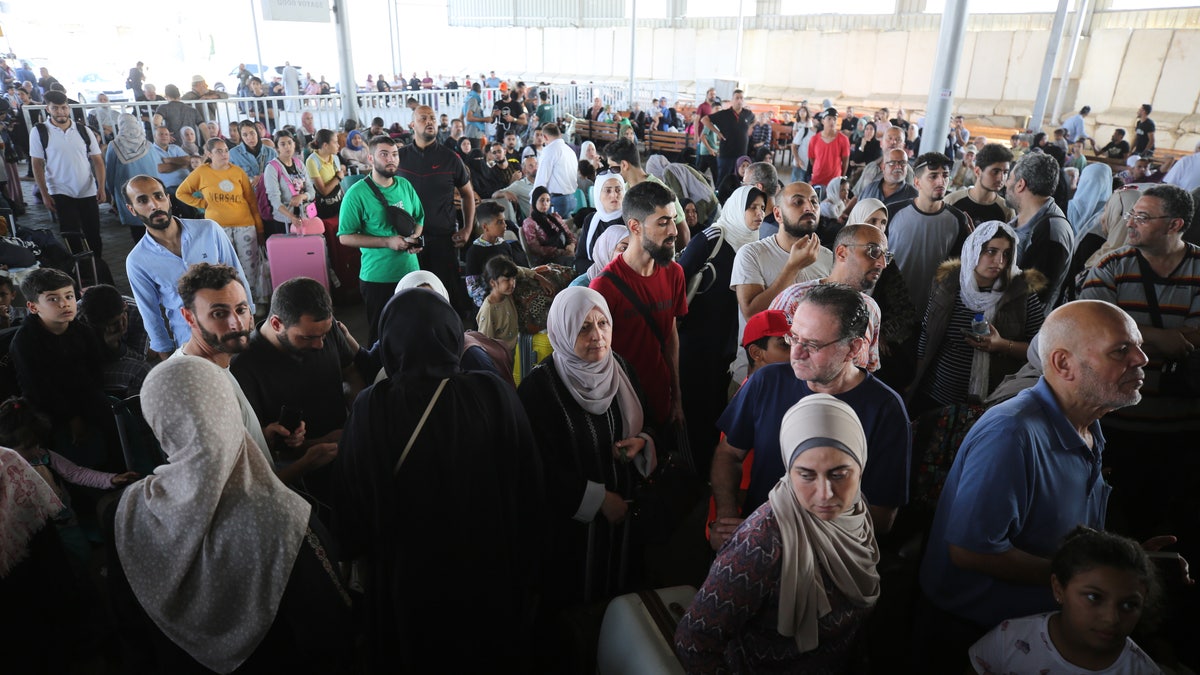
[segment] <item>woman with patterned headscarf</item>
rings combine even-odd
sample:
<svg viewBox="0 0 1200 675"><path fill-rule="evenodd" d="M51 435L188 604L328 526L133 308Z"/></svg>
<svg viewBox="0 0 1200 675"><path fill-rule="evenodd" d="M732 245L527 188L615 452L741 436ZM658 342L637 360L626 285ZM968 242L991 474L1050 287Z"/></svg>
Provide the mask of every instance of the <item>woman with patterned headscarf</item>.
<svg viewBox="0 0 1200 675"><path fill-rule="evenodd" d="M146 137L143 124L132 114L122 114L118 120L117 133L113 141L108 146L105 157L105 187L108 194L113 196L118 216L123 224L130 227L131 235L136 242L144 233L145 227L142 221L128 209L123 187L130 178L139 175L158 176L157 163L153 154L149 152L150 144Z"/></svg>

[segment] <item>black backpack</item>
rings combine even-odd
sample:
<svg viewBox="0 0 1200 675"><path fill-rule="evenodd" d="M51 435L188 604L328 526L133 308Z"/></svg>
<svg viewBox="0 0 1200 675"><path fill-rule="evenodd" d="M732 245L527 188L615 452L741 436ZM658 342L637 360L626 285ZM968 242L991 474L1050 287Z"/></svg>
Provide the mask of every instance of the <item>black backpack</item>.
<svg viewBox="0 0 1200 675"><path fill-rule="evenodd" d="M74 125L83 140L85 144L85 151L88 155L92 146L91 136L88 132L87 127L76 120ZM37 122L36 126L42 146L43 153L47 152L49 136L48 128L44 122Z"/></svg>

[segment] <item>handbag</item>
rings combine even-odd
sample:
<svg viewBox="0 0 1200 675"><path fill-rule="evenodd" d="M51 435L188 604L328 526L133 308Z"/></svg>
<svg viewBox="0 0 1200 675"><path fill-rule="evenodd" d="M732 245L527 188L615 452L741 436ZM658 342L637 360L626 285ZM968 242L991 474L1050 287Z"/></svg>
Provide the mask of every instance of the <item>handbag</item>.
<svg viewBox="0 0 1200 675"><path fill-rule="evenodd" d="M324 218L334 218L339 216L341 203L344 195L344 189L339 181L336 189L325 195L321 195L318 191L315 201L315 217ZM332 157L336 167L340 168L340 161L335 154Z"/></svg>
<svg viewBox="0 0 1200 675"><path fill-rule="evenodd" d="M1159 385L1159 393L1169 396L1191 397L1200 396L1200 350L1192 350L1185 358L1174 360L1166 360L1162 363ZM1153 326L1160 329L1164 327L1162 317L1154 287L1150 279L1153 272L1146 260L1138 253L1137 259L1148 310Z"/></svg>
<svg viewBox="0 0 1200 675"><path fill-rule="evenodd" d="M379 188L369 176L365 181L385 210L385 216L388 225L396 235L403 237L410 237L414 235L418 224L409 213L402 208L389 204Z"/></svg>

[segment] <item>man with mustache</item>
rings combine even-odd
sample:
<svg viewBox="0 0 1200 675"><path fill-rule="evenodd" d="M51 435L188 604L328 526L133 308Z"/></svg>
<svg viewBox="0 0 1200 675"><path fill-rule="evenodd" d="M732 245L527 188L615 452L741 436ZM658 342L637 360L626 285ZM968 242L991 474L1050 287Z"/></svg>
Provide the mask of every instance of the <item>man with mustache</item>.
<svg viewBox="0 0 1200 675"><path fill-rule="evenodd" d="M750 317L769 308L770 304L783 290L796 283L818 279L828 275L832 269L833 255L831 251L821 246L815 231L819 217L819 201L813 188L807 183L795 182L786 186L774 196L772 213L781 227L774 235L745 245L736 253L730 283L737 296L740 311L739 322L739 342L746 322ZM740 382L745 378L746 361L744 351L739 352L732 368L733 380Z"/></svg>
<svg viewBox="0 0 1200 675"><path fill-rule="evenodd" d="M1037 269L1050 281L1047 289L1039 296L1044 304L1053 308L1065 280L1073 249L1073 228L1053 198L1061 175L1059 163L1047 153L1029 153L1018 160L1007 178L1005 196L1016 212L1016 217L1008 223L1013 226L1018 236L1016 248L1016 263L1022 270Z"/></svg>
<svg viewBox="0 0 1200 675"><path fill-rule="evenodd" d="M1035 386L988 410L970 429L953 461L937 506L920 575L923 596L917 612L917 644L939 646L923 651L919 672L960 672L967 667L967 649L983 634L1006 619L1055 610L1056 601L1046 580L1050 575L1050 559L1066 535L1079 525L1104 530L1111 487L1101 474L1106 444L1099 420L1107 414L1139 402L1147 358L1137 323L1121 309L1104 301L1081 300L1061 306L1047 317L1036 340L1045 371ZM1161 491L1153 496L1161 509Z"/></svg>
<svg viewBox="0 0 1200 675"><path fill-rule="evenodd" d="M232 267L243 284L245 277L230 238L216 222L208 219L181 219L171 215L171 193L158 178L139 174L122 186L126 197L126 208L145 224L147 235L136 244L126 258L127 275L150 341L150 354L163 360L192 337L192 329L182 315L183 302L175 287L190 265L197 263L225 264ZM165 308L167 320L163 320L159 307Z"/></svg>
<svg viewBox="0 0 1200 675"><path fill-rule="evenodd" d="M924 316L934 274L938 266L947 259L959 256L970 229L969 219L960 211L944 202L952 161L941 153L931 152L919 156L914 166L915 180L918 196L914 199L889 205L888 241L902 275L908 287L911 300L919 316Z"/></svg>
<svg viewBox="0 0 1200 675"><path fill-rule="evenodd" d="M631 233L627 250L614 259L603 273L592 280L590 287L605 296L613 317L612 349L628 361L638 375L645 392L652 425L661 429L668 423L683 422L679 367L679 343L676 319L687 314L683 269L674 260L678 231L675 221L675 195L659 182L643 181L633 187L625 194L622 205L625 222Z"/></svg>

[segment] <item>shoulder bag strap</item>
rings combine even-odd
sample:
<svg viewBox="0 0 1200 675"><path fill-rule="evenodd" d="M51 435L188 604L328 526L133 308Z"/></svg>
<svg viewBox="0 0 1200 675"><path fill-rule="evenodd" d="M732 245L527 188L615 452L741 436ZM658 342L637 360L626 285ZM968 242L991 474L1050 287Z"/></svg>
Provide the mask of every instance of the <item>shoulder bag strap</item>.
<svg viewBox="0 0 1200 675"><path fill-rule="evenodd" d="M393 470L393 477L397 476L401 467L412 448L415 442L449 379L442 379L413 432Z"/></svg>
<svg viewBox="0 0 1200 675"><path fill-rule="evenodd" d="M1135 252L1145 296L1146 305L1153 325L1157 328L1163 328L1163 321L1157 298L1156 292L1151 277L1153 273L1148 262L1144 259L1140 253Z"/></svg>
<svg viewBox="0 0 1200 675"><path fill-rule="evenodd" d="M616 287L631 303L641 315L658 341L661 349L665 354L666 344L666 339L660 328L653 318L651 309L642 301L628 284L617 275L606 269L601 275L611 281Z"/></svg>
<svg viewBox="0 0 1200 675"><path fill-rule="evenodd" d="M387 206L390 206L379 188L370 176L367 176L364 180L372 191L378 200L384 208L386 213Z"/></svg>

